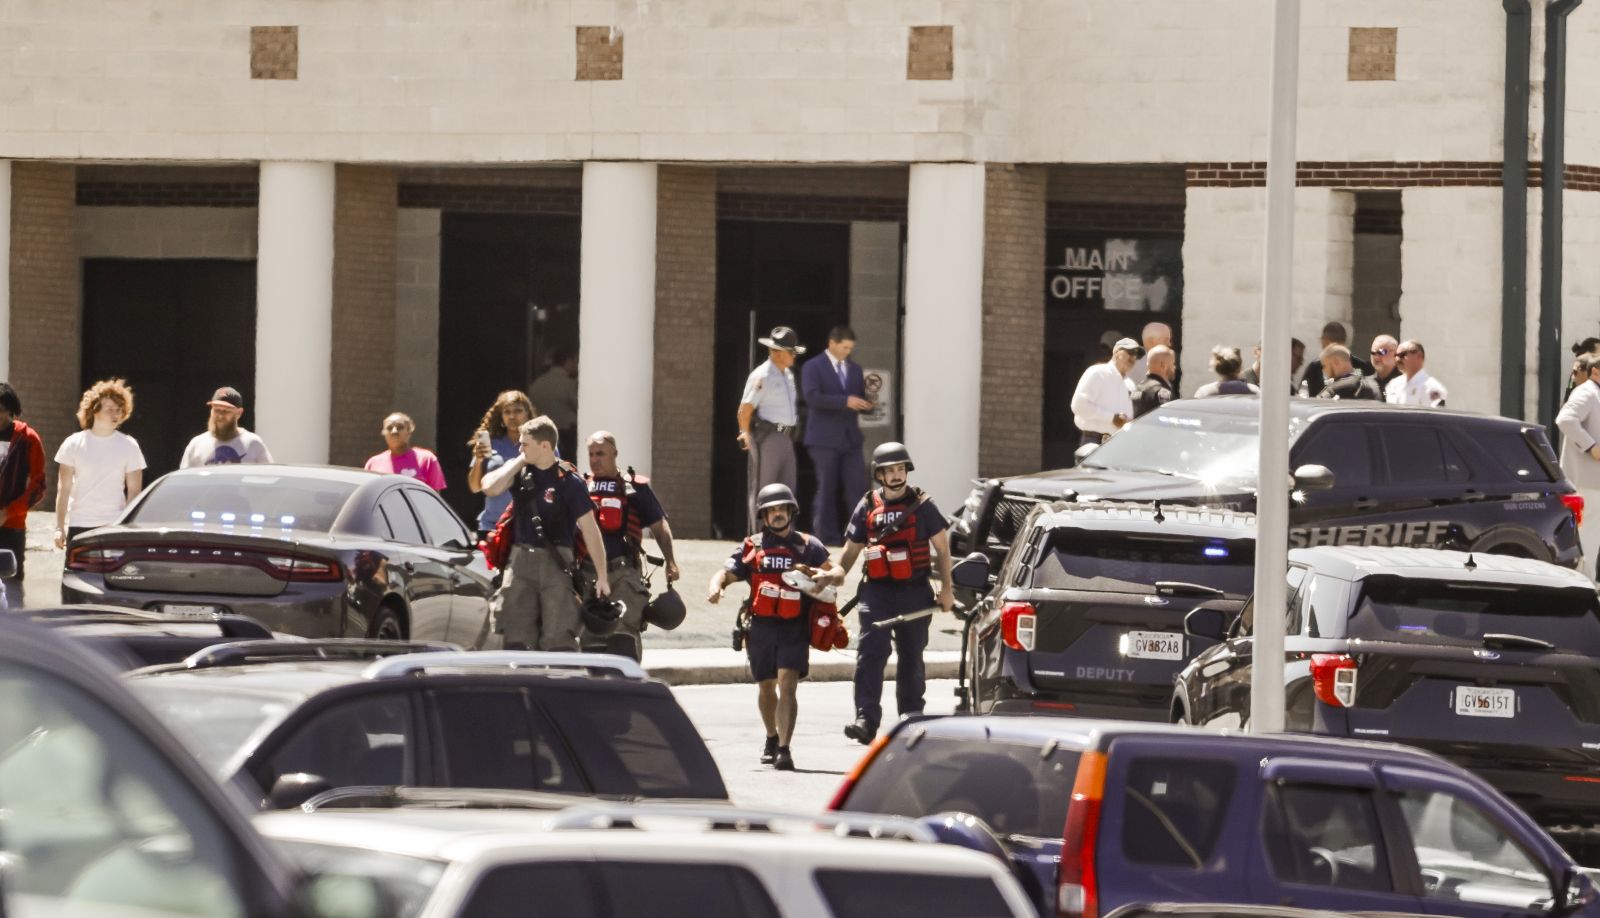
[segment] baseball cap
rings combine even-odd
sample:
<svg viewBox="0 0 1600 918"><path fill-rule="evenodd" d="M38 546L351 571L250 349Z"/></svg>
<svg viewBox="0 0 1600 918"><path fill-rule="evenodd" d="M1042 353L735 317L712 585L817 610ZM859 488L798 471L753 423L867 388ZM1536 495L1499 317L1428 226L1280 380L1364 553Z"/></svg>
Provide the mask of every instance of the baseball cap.
<svg viewBox="0 0 1600 918"><path fill-rule="evenodd" d="M1112 350L1114 354L1116 351L1125 350L1132 352L1136 358L1145 356L1145 350L1141 344L1130 338L1121 338L1114 344Z"/></svg>
<svg viewBox="0 0 1600 918"><path fill-rule="evenodd" d="M211 398L207 403L208 406L225 406L243 409L244 401L239 391L231 387L220 387L213 394Z"/></svg>

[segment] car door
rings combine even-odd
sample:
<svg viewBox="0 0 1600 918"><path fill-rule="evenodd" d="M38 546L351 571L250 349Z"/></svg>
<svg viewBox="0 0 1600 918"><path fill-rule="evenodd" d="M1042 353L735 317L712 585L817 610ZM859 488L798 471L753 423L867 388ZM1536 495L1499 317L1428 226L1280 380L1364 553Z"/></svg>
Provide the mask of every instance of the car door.
<svg viewBox="0 0 1600 918"><path fill-rule="evenodd" d="M387 532L389 540L388 561L390 579L401 583L407 602L410 621L409 636L415 640L445 640L449 630L453 593L452 572L447 554L430 545L421 525L402 492L406 488L398 485L384 492L376 503L382 525L379 530Z"/></svg>
<svg viewBox="0 0 1600 918"><path fill-rule="evenodd" d="M451 601L451 610L446 639L472 649L481 649L488 633L489 601L492 589L488 572L474 548L470 532L434 492L418 488L406 488L404 494L422 527L424 537L448 566Z"/></svg>
<svg viewBox="0 0 1600 918"><path fill-rule="evenodd" d="M331 787L374 785L412 785L424 783L427 763L419 756L418 717L413 692L404 686L335 699L312 710L299 712L278 728L244 767L263 793L269 795L279 778L292 774L311 774L328 782Z"/></svg>
<svg viewBox="0 0 1600 918"><path fill-rule="evenodd" d="M1483 501L1485 482L1474 482L1474 471L1445 428L1421 420L1385 420L1371 426L1377 462L1377 484L1372 493L1382 509L1381 521L1395 524L1387 534L1386 544L1418 546L1467 548L1461 528L1456 522L1463 504Z"/></svg>
<svg viewBox="0 0 1600 918"><path fill-rule="evenodd" d="M1352 518L1381 512L1376 487L1373 447L1366 424L1353 419L1330 418L1317 421L1295 444L1291 460L1292 469L1309 464L1322 465L1334 473L1333 486L1327 490L1294 492L1291 497L1290 547L1339 544L1340 524Z"/></svg>
<svg viewBox="0 0 1600 918"><path fill-rule="evenodd" d="M1221 727L1240 727L1248 720L1252 671L1254 596L1245 607L1228 639L1199 653L1184 673L1191 677L1189 688L1190 722ZM1287 590L1286 627L1294 623L1300 598L1299 592L1306 575L1306 567L1291 564L1286 573Z"/></svg>

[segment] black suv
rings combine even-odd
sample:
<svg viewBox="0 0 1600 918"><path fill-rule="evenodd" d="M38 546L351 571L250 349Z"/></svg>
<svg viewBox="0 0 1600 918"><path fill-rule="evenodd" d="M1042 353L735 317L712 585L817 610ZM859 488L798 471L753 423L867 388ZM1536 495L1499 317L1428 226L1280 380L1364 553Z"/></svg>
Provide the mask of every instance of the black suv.
<svg viewBox="0 0 1600 918"><path fill-rule="evenodd" d="M1214 643L1184 635L1186 613L1205 600L1222 609L1240 610L1253 585L1255 516L1224 509L1109 503L1039 505L1027 519L994 579L986 555L975 553L957 566L952 579L977 593L995 583L969 616L963 650L970 684L962 700L975 712L1038 711L1087 716L1166 720L1174 676L1199 649Z"/></svg>
<svg viewBox="0 0 1600 918"><path fill-rule="evenodd" d="M1286 728L1292 731L1401 742L1431 750L1479 773L1545 825L1600 825L1600 601L1593 583L1577 572L1534 560L1424 549L1315 548L1291 551L1286 632ZM1223 640L1196 656L1178 677L1172 702L1173 720L1218 726L1241 725L1248 719L1252 656L1253 603L1240 614L1202 606L1190 614L1186 630L1203 641Z"/></svg>
<svg viewBox="0 0 1600 918"><path fill-rule="evenodd" d="M1290 547L1414 545L1510 554L1575 567L1580 557L1576 518L1582 514L1582 499L1564 477L1542 429L1516 420L1437 409L1422 409L1360 402L1292 399L1289 460L1297 481L1291 503ZM951 544L955 552L983 551L996 561L1008 550L1029 511L1039 502L1104 499L1176 502L1254 511L1258 452L1258 399L1250 395L1175 401L1131 423L1072 468L978 483L952 527Z"/></svg>
<svg viewBox="0 0 1600 918"><path fill-rule="evenodd" d="M130 672L130 687L191 744L201 761L269 808L293 807L328 788L389 785L515 789L586 795L727 799L727 790L709 750L665 684L649 679L639 664L625 657L582 653L464 652L437 645L332 640L312 642L263 641L216 645L179 664Z"/></svg>

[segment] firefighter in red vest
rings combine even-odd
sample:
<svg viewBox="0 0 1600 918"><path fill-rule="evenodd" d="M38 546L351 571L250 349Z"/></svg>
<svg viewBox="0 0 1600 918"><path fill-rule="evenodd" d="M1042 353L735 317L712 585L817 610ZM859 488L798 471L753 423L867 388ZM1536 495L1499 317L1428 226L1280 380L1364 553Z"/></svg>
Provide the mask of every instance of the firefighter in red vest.
<svg viewBox="0 0 1600 918"><path fill-rule="evenodd" d="M604 430L593 433L586 442L590 471L587 480L588 491L606 552L611 598L624 602L624 613L616 631L604 638L585 634L583 644L640 660L643 654L640 635L644 609L650 598L643 576L642 535L648 528L663 556L668 582L677 581L679 574L674 555L672 536L665 512L645 477L618 472L615 435ZM596 573L593 563L580 548L579 555L587 599Z"/></svg>
<svg viewBox="0 0 1600 918"><path fill-rule="evenodd" d="M859 556L865 556L864 579L858 587L860 633L854 682L856 719L844 728L845 735L865 745L873 742L882 717L881 700L884 674L892 642L897 658L896 693L898 713L903 717L924 711L925 679L923 653L928 641L931 617L903 622L882 630L869 627L874 623L931 608L935 600L929 579L935 555L941 586L937 599L938 608L950 613L954 604L951 576L951 561L945 517L921 490L908 485L908 474L915 467L904 444L888 441L875 449L872 461L873 478L878 487L868 492L855 508L846 531L844 552L829 582L841 583Z"/></svg>
<svg viewBox="0 0 1600 918"><path fill-rule="evenodd" d="M755 508L761 530L746 539L710 581L708 601L717 604L727 586L739 580L749 583L751 620L745 644L752 674L759 684L758 705L767 736L760 761L781 770L795 770L790 744L797 717L797 682L809 672L811 598L783 581L782 574L795 569L813 578L832 567L826 547L817 539L792 528L799 507L788 485L774 483L760 489Z"/></svg>

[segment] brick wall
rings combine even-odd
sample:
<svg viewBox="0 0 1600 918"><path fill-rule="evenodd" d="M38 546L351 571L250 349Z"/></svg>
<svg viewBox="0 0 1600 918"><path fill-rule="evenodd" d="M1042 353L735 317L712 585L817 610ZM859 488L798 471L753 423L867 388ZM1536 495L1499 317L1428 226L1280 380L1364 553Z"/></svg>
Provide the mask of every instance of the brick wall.
<svg viewBox="0 0 1600 918"><path fill-rule="evenodd" d="M396 297L394 399L397 408L410 414L417 423L416 442L437 445L439 325L439 298L442 216L439 210L402 208L398 211Z"/></svg>
<svg viewBox="0 0 1600 918"><path fill-rule="evenodd" d="M394 345L396 281L397 181L394 171L385 167L337 166L334 230L333 356L329 455L331 464L358 466L384 446L378 431L383 416L394 409Z"/></svg>
<svg viewBox="0 0 1600 918"><path fill-rule="evenodd" d="M1044 305L1041 268L1044 264L1046 176L1043 168L1032 166L989 165L986 170L983 310L982 419L978 473L984 476L1006 475L1037 469L1042 452L1042 418L1039 383L1043 376Z"/></svg>
<svg viewBox="0 0 1600 918"><path fill-rule="evenodd" d="M716 278L717 171L707 168L662 166L658 173L656 297L652 472L657 491L670 516L675 535L702 539L711 535L711 472L713 433L712 401Z"/></svg>
<svg viewBox="0 0 1600 918"><path fill-rule="evenodd" d="M78 268L74 215L74 167L51 163L15 162L12 167L10 381L23 401L26 419L43 437L47 456L52 456L63 438L79 429L74 416L81 391L81 316L78 309Z"/></svg>

